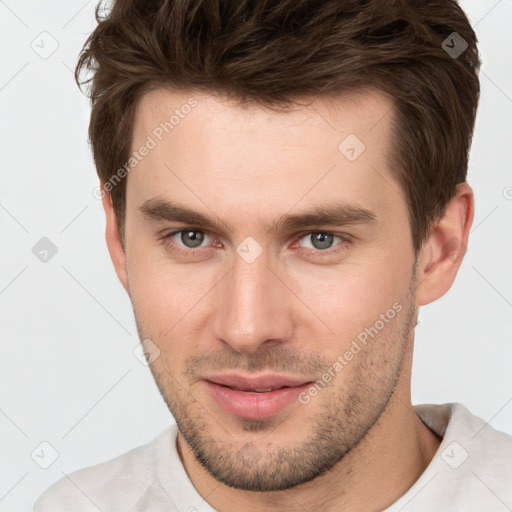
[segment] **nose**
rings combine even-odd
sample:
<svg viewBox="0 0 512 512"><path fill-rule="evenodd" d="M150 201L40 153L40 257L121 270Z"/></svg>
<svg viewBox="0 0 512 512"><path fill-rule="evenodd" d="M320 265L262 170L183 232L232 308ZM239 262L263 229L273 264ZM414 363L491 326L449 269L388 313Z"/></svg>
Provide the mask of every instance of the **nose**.
<svg viewBox="0 0 512 512"><path fill-rule="evenodd" d="M212 334L215 338L224 342L240 353L247 353L255 351L263 344L280 344L290 339L293 334L293 302L287 289L276 275L276 271L269 268L267 259L263 254L255 261L248 263L235 254L233 268L221 282L217 290L216 300L218 305L212 327Z"/></svg>

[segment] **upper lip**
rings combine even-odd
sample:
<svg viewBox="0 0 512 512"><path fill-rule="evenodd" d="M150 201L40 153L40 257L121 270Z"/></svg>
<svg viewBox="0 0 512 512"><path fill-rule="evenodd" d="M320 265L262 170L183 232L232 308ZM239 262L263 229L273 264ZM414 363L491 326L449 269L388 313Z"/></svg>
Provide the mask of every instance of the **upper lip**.
<svg viewBox="0 0 512 512"><path fill-rule="evenodd" d="M205 380L218 384L244 391L248 391L260 389L276 389L284 387L294 387L302 385L310 381L289 376L274 374L267 374L256 376L247 376L240 374L219 374L205 377Z"/></svg>

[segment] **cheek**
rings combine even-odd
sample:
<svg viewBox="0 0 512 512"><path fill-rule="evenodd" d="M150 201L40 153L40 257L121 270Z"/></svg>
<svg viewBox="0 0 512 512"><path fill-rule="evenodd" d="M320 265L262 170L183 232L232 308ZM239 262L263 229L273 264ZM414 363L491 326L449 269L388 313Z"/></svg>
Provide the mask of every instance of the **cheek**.
<svg viewBox="0 0 512 512"><path fill-rule="evenodd" d="M152 257L150 252L134 251L128 259L128 269L130 297L133 304L138 325L144 327L144 336L152 337L162 345L162 349L172 349L172 344L163 342L182 336L184 329L190 337L191 319L197 318L206 304L205 297L215 284L216 280L212 271L201 273L191 266L183 265L173 265L159 257Z"/></svg>
<svg viewBox="0 0 512 512"><path fill-rule="evenodd" d="M382 327L384 321L384 332L397 327L401 316L400 311L404 311L406 306L405 302L411 278L412 263L396 258L383 258L378 261L375 257L372 263L367 262L353 263L337 268L318 268L305 272L299 272L289 277L297 293L319 320L306 322L303 314L301 323L312 337L320 331L327 334L324 348L329 351L333 350L339 353L347 348L353 339L378 322L377 328Z"/></svg>
<svg viewBox="0 0 512 512"><path fill-rule="evenodd" d="M132 267L129 277L130 281L130 293L140 339L149 339L159 348L159 357L153 361L151 368L157 382L165 389L168 384L166 379L170 379L170 383L179 378L178 374L183 367L185 358L192 352L198 352L198 339L191 329L193 319L198 303L205 292L193 288L190 277L184 277L182 272L161 271L155 266L141 265L140 271Z"/></svg>

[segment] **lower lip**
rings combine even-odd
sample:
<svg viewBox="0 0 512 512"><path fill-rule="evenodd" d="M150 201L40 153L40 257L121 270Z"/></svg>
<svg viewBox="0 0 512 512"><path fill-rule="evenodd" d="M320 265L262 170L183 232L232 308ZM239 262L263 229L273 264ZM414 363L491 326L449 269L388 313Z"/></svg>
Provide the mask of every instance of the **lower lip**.
<svg viewBox="0 0 512 512"><path fill-rule="evenodd" d="M247 392L231 389L231 388L208 381L204 381L210 393L219 406L225 411L233 415L243 418L258 420L266 419L276 415L291 403L298 400L298 395L309 387L312 383L306 383L300 386L294 387L287 387L267 392L255 393L257 392Z"/></svg>

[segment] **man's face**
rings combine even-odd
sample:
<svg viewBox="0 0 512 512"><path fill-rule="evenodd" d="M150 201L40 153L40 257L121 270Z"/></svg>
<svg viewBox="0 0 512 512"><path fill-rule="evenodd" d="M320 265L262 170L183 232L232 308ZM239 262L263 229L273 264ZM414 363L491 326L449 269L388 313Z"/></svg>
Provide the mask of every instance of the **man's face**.
<svg viewBox="0 0 512 512"><path fill-rule="evenodd" d="M415 320L413 250L403 192L385 161L390 151L391 101L383 95L368 92L341 96L334 101L315 101L312 108L298 108L282 114L253 106L244 108L205 94L172 93L160 90L145 95L138 106L132 149L153 146L130 173L127 182L126 247L128 286L141 339L145 341L155 379L184 437L203 466L217 479L239 489L266 491L284 489L312 479L326 471L357 445L378 419L395 391L408 388L407 355L411 345ZM211 226L190 218L172 219L178 208L196 211L211 220ZM339 219L301 218L311 213L339 213ZM157 128L177 111L172 129Z"/></svg>

